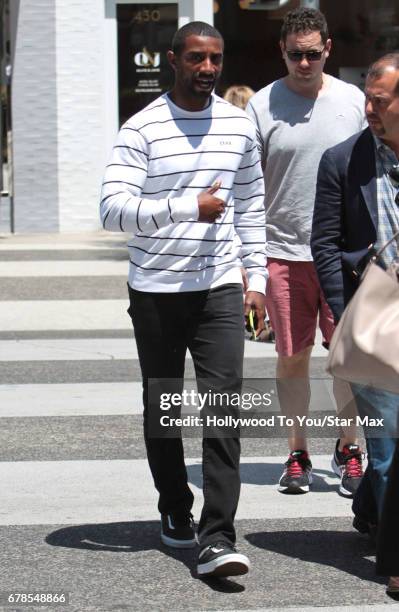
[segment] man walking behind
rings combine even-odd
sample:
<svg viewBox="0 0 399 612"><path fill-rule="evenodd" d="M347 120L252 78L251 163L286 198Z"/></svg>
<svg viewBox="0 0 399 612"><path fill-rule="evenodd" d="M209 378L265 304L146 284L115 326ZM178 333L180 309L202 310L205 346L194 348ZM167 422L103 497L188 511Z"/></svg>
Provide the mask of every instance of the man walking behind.
<svg viewBox="0 0 399 612"><path fill-rule="evenodd" d="M276 336L278 393L282 412L288 416L307 415L310 399L309 364L318 320L326 345L330 340L334 327L333 317L321 292L310 249L310 238L317 170L321 156L326 149L362 129L364 122L364 96L357 87L343 82L323 72L332 45L324 15L317 10L309 8L299 8L287 13L282 26L280 45L288 74L259 91L249 101L247 112L256 121L266 188L266 203L267 251L269 276L266 295L266 307ZM307 449L306 431L298 426L291 428L288 441L290 452L279 486L280 492L291 493L307 492L312 481L311 464ZM337 442L332 464L335 472L341 477L340 493L350 498L356 489L362 476L361 452L356 442L356 431L348 428ZM346 390L335 386L335 395L339 409L347 402Z"/></svg>
<svg viewBox="0 0 399 612"><path fill-rule="evenodd" d="M369 68L366 80L366 114L369 125L367 129L325 152L320 163L312 232L312 251L322 287L337 322L340 318L345 307L357 288L359 277L353 273L372 245L378 251L399 229L399 52L386 55L377 61ZM399 395L380 389L357 384L352 386L359 414L362 418L367 417L383 419L384 428L377 439L365 431L368 457L367 469L353 500L354 527L363 533L373 533L381 515L389 471L396 443L399 408ZM394 240L382 255L382 263L387 267L398 254L398 245Z"/></svg>
<svg viewBox="0 0 399 612"><path fill-rule="evenodd" d="M164 379L169 392L182 392L185 356L188 348L193 359L199 390L238 393L241 388L244 342L244 313L240 265L246 268L249 285L245 297L245 314L252 308L257 316L259 333L263 327L265 279L264 189L254 126L245 113L214 95L213 91L222 70L223 56L223 39L218 31L206 23L192 21L175 34L168 58L175 75L174 87L131 118L122 126L105 175L101 203L101 215L105 230L131 232L129 282L130 308L143 378L144 432L149 464L159 496L158 506L161 516L161 538L164 544L178 548L194 547L196 542L191 513L193 495L188 485L181 437L154 436L151 425L160 419L159 393L155 399L148 391L149 379ZM198 528L199 552L197 571L200 576L245 574L249 567L248 558L236 551L234 521L240 490L239 465L240 446L239 435L236 430L228 437L203 437L204 504ZM234 414L234 407L218 406L219 416ZM211 408L207 405L200 414L203 418Z"/></svg>

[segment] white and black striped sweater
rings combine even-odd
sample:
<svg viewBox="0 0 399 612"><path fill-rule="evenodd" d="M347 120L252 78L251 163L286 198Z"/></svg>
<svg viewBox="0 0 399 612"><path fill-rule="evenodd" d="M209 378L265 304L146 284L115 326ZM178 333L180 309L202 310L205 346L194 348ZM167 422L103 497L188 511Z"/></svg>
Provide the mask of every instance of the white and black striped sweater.
<svg viewBox="0 0 399 612"><path fill-rule="evenodd" d="M128 243L130 259L129 285L137 290L155 292L171 292L201 290L214 286L234 267L243 264L247 270L250 290L264 292L266 276L265 263L265 241L264 182L256 144L255 127L244 112L213 94L209 108L199 112L189 112L176 106L166 93L128 120L121 128L104 179L100 206L103 225L106 230L129 232L134 235ZM226 210L222 217L212 224L198 222L198 194L207 189L217 180L221 182L221 187L215 195L226 201Z"/></svg>

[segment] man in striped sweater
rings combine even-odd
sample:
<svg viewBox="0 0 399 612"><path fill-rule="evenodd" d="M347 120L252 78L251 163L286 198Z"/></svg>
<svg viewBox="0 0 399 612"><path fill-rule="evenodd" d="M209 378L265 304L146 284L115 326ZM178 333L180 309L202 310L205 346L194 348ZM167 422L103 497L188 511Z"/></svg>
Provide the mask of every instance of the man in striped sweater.
<svg viewBox="0 0 399 612"><path fill-rule="evenodd" d="M158 508L161 514L161 538L164 544L178 548L196 546L191 512L193 495L188 485L181 436L172 428L165 437L162 416L179 416L180 405L164 413L160 405L160 387L164 398L182 392L185 356L188 349L193 359L199 392L224 393L229 397L241 391L244 343L244 317L253 309L257 320L257 334L263 329L265 283L265 225L263 177L256 144L255 128L244 112L227 103L213 93L223 63L223 39L217 30L203 22L192 22L181 28L174 37L168 58L175 75L174 87L131 118L121 128L105 175L101 200L101 217L106 230L129 232L132 236L128 243L130 257L129 286L130 308L143 378L144 432L149 464L159 496ZM198 528L199 554L197 574L223 576L247 573L249 566L248 558L236 551L234 521L240 490L239 466L240 444L237 429L227 428L222 437L215 430L204 432L203 449L204 504ZM200 413L205 426L209 415L238 416L238 409L227 400L215 408L209 400ZM249 284L243 301L240 266L247 270Z"/></svg>

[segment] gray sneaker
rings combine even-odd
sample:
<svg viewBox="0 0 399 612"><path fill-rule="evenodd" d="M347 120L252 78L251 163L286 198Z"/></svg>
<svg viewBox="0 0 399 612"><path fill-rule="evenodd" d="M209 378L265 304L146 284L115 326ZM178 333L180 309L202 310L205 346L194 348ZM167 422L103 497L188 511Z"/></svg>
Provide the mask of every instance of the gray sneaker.
<svg viewBox="0 0 399 612"><path fill-rule="evenodd" d="M301 450L296 450L291 452L285 465L285 468L279 482L278 491L288 494L300 494L309 492L310 486L312 483L312 464L309 458L307 451Z"/></svg>
<svg viewBox="0 0 399 612"><path fill-rule="evenodd" d="M356 444L349 444L344 446L342 452L338 450L339 439L336 444L336 448L331 462L331 466L336 475L340 478L341 482L340 483L339 491L344 497L352 498L360 484L363 474L362 457L362 453L359 446Z"/></svg>

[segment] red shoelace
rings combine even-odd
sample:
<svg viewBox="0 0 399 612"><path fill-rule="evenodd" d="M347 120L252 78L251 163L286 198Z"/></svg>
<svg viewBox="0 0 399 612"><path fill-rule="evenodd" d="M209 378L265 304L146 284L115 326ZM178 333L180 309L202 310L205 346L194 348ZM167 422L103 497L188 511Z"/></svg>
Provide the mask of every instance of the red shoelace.
<svg viewBox="0 0 399 612"><path fill-rule="evenodd" d="M345 471L348 477L355 478L359 478L363 476L363 471L362 467L361 456L355 455L348 458L345 462Z"/></svg>
<svg viewBox="0 0 399 612"><path fill-rule="evenodd" d="M303 467L300 462L300 461L294 458L289 458L286 464L287 468L286 473L290 476L297 477L295 476L300 476L302 475L304 471Z"/></svg>

